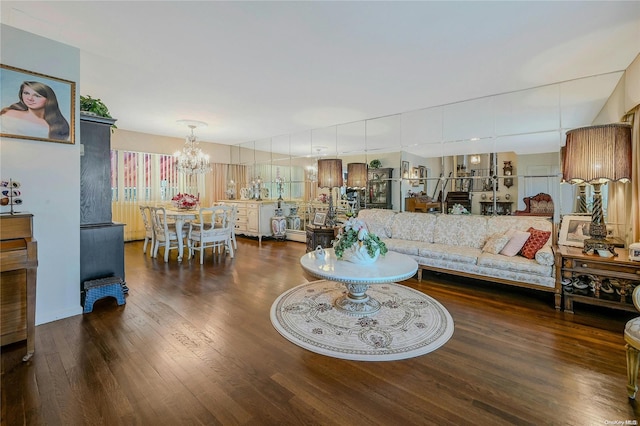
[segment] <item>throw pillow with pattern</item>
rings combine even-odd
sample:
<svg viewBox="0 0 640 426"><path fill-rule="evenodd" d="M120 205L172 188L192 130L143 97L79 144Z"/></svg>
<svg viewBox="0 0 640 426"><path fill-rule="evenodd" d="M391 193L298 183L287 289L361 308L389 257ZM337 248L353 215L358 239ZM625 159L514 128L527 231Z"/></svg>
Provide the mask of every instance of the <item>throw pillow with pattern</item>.
<svg viewBox="0 0 640 426"><path fill-rule="evenodd" d="M482 251L493 254L499 254L500 252L509 241L511 237L507 234L497 233L490 236L483 247Z"/></svg>
<svg viewBox="0 0 640 426"><path fill-rule="evenodd" d="M526 241L519 254L529 259L534 259L536 254L545 244L548 240L551 235L551 231L546 231L538 230L532 227L530 227L527 232L531 234L528 240Z"/></svg>

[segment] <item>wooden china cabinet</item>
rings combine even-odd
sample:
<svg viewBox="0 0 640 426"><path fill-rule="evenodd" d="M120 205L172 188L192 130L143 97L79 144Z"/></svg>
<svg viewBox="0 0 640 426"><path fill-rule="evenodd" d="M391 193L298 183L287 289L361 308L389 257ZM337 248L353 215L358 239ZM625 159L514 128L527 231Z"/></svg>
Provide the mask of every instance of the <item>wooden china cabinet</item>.
<svg viewBox="0 0 640 426"><path fill-rule="evenodd" d="M367 192L361 202L361 208L371 208L392 209L392 186L391 181L393 168L383 168L373 169L369 168L368 173Z"/></svg>

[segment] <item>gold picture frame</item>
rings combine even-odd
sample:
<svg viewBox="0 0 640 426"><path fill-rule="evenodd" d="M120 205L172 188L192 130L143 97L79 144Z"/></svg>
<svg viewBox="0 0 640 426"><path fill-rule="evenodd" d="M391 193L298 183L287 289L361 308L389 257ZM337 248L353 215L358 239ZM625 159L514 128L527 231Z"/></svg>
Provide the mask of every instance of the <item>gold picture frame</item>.
<svg viewBox="0 0 640 426"><path fill-rule="evenodd" d="M326 222L326 216L327 216L326 212L316 212L314 216L313 224L319 226L324 226Z"/></svg>
<svg viewBox="0 0 640 426"><path fill-rule="evenodd" d="M75 133L76 83L74 82L3 64L0 64L0 136L10 138L35 140L68 144L75 144ZM37 116L44 116L46 111L46 117L36 121L32 119L34 110ZM45 110L40 115L39 110Z"/></svg>

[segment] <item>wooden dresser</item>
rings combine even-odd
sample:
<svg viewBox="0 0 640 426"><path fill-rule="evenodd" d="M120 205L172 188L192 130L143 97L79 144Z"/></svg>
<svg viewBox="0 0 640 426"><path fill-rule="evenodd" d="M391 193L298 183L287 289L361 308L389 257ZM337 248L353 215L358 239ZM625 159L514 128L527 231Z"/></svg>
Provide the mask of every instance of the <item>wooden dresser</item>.
<svg viewBox="0 0 640 426"><path fill-rule="evenodd" d="M33 215L24 213L11 215L0 215L0 345L5 345L25 340L27 345L27 354L23 357L23 361L27 361L33 355L35 348L35 311L36 291L37 245L33 237L32 222Z"/></svg>

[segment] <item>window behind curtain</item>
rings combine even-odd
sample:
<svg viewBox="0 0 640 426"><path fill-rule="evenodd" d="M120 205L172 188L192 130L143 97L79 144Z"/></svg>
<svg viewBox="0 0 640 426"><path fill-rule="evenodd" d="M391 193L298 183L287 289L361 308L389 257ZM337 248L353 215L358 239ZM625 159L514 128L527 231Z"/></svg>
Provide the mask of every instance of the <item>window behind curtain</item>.
<svg viewBox="0 0 640 426"><path fill-rule="evenodd" d="M155 202L170 201L173 196L180 192L178 174L174 164L174 158L170 155L111 150L111 176L112 202ZM189 191L188 186L182 191Z"/></svg>
<svg viewBox="0 0 640 426"><path fill-rule="evenodd" d="M152 205L169 203L172 197L180 192L198 193L198 177L179 175L174 163L175 159L170 155L111 150L111 180L113 221L125 223L125 240L129 241L144 238L144 228L138 206L147 204Z"/></svg>

